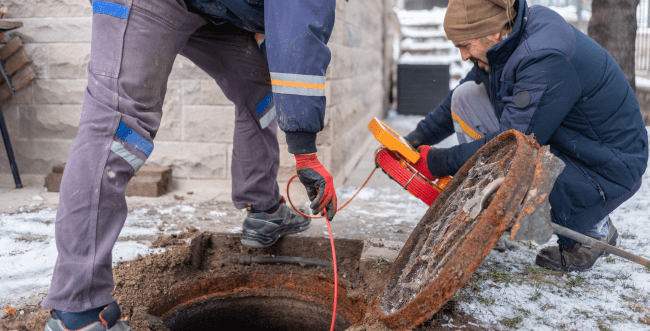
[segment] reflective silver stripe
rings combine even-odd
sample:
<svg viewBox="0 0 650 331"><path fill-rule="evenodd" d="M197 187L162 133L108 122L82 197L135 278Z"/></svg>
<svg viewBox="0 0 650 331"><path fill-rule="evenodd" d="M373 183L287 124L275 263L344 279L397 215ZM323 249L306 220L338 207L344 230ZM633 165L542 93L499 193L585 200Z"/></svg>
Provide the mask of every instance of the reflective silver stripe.
<svg viewBox="0 0 650 331"><path fill-rule="evenodd" d="M257 41L258 47L262 46L261 45L265 40L265 34L262 34Z"/></svg>
<svg viewBox="0 0 650 331"><path fill-rule="evenodd" d="M132 166L136 173L145 162L138 158L130 152L121 144L119 142L113 141L111 147L111 151L121 157Z"/></svg>
<svg viewBox="0 0 650 331"><path fill-rule="evenodd" d="M296 74L282 73L270 72L271 79L278 80L294 82L298 82L314 84L323 84L324 86L326 80L325 76L309 75Z"/></svg>
<svg viewBox="0 0 650 331"><path fill-rule="evenodd" d="M294 87L283 86L273 85L272 90L274 93L289 94L307 96L325 96L325 90L321 89L310 89L306 88Z"/></svg>
<svg viewBox="0 0 650 331"><path fill-rule="evenodd" d="M276 116L276 109L274 105L259 121L262 129L265 129L271 122Z"/></svg>

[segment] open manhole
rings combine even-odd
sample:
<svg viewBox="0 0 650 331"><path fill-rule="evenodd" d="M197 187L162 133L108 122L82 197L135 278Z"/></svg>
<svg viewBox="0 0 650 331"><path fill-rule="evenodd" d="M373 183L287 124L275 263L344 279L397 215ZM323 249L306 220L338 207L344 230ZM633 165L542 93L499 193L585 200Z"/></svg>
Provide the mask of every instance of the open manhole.
<svg viewBox="0 0 650 331"><path fill-rule="evenodd" d="M197 282L159 298L150 304L150 313L161 318L163 324L172 331L226 330L311 330L322 329L324 325L329 325L332 319L333 285L332 280L318 276L275 274L253 274L228 277L219 277ZM362 320L365 306L361 301L353 301L348 299L344 288L340 287L335 330L344 330Z"/></svg>
<svg viewBox="0 0 650 331"><path fill-rule="evenodd" d="M334 281L327 266L328 276L321 272L314 274L293 273L286 265L269 264L265 270L262 265L250 265L246 264L228 275L211 276L182 284L164 292L149 303L147 314L171 331L234 330L316 330L331 325ZM197 269L223 269L224 253L229 257L227 264L232 268L240 261L247 260L240 256L239 237L233 238L226 235L205 233L194 238L190 248L192 255L191 263ZM329 241L325 238L287 237L272 247L255 252L273 256L315 257L319 262L330 262ZM359 298L349 298L346 287L339 282L335 330L342 331L362 321L367 301ZM363 245L363 241L342 239L336 241L337 259L344 270L357 269Z"/></svg>
<svg viewBox="0 0 650 331"><path fill-rule="evenodd" d="M375 315L382 323L395 330L408 330L426 321L466 282L479 266L511 223L527 192L535 171L535 161L538 157L538 145L535 140L516 131L507 131L489 142L470 158L441 193L412 233L395 262L384 288L372 304ZM498 190L491 189L500 183Z"/></svg>

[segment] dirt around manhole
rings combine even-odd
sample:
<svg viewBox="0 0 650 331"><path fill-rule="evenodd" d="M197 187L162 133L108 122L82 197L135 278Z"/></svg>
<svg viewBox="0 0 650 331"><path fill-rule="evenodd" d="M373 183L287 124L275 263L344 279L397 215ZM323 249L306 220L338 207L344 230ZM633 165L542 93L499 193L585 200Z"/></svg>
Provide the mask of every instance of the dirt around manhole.
<svg viewBox="0 0 650 331"><path fill-rule="evenodd" d="M117 264L114 270L115 289L112 294L122 308L123 315L130 318L129 326L135 331L153 330L158 331L168 330L165 322L176 330L190 329L200 330L191 326L184 328L169 322L174 318L178 323L184 315L196 321L196 307L212 310L213 314L221 309L232 311L222 316L230 316L219 324L222 330L240 330L245 318L238 320L232 312L243 309L240 315L244 317L256 310L263 312L266 306L274 313L263 314L269 321L286 311L286 323L311 323L322 320L322 330L330 329L333 276L333 267L316 266L305 263L295 264L257 264L243 265L238 263L239 258L290 256L331 261L331 250L327 238L287 237L268 249L251 249L241 246L239 235L202 233L193 228L183 233L159 238L151 246L164 248L164 252ZM382 325L358 325L368 303L380 292L391 265L380 260L360 261L363 244L361 240L336 240L339 283L339 306L337 330L360 331L381 331L389 329ZM23 312L5 316L0 322L0 331L19 330L43 330L50 310L37 306L18 308ZM465 330L479 330L466 323L476 321L458 311L451 301L431 319L414 330L456 330L448 321L453 320L453 325L466 325ZM237 291L221 291L221 296L212 296L226 282L237 283ZM307 314L321 316L310 321L299 315L302 310ZM204 323L215 323L214 319L206 318ZM262 288L262 292L255 292L257 287ZM278 323L276 329L284 329Z"/></svg>

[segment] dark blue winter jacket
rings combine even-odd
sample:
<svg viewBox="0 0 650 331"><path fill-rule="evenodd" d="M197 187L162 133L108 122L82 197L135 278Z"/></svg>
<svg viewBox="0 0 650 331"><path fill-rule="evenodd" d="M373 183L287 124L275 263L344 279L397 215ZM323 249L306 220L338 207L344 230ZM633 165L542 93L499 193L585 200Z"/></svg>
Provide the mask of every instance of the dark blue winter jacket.
<svg viewBox="0 0 650 331"><path fill-rule="evenodd" d="M325 74L331 58L330 50L326 45L331 35L335 18L335 0L185 0L189 6L204 14L206 18L216 24L229 23L256 34L256 38L268 60L274 101L280 129L285 131L290 152L296 154L311 153L316 152L316 135L323 129L326 104L325 91ZM259 103L267 104L270 100L263 100Z"/></svg>
<svg viewBox="0 0 650 331"><path fill-rule="evenodd" d="M500 131L475 141L442 151L439 156L447 172L453 174L482 146L501 132L511 129L534 135L541 145L550 145L553 153L565 162L565 169L558 178L549 199L556 219L568 219L590 207L618 198L629 192L645 171L648 159L648 138L636 97L618 64L601 46L569 24L557 13L545 7L535 6L528 8L524 0L520 0L513 30L506 39L492 47L487 53L489 74L475 66L463 80L484 83L500 124ZM420 123L412 134L426 144L434 144L454 133L451 112L451 91L443 102ZM515 103L514 96L523 91L530 96L530 101Z"/></svg>

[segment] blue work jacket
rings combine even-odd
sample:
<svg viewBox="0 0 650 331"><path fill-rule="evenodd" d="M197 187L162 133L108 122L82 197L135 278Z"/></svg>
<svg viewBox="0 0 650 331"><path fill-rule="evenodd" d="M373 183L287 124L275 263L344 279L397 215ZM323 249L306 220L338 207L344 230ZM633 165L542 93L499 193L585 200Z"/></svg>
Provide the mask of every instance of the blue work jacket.
<svg viewBox="0 0 650 331"><path fill-rule="evenodd" d="M280 129L286 133L290 153L299 154L316 152L316 134L323 129L326 105L325 90L325 74L331 58L330 50L326 45L331 35L335 19L335 0L186 0L187 4L203 14L210 21L215 24L229 23L254 33L260 47L268 60L274 102Z"/></svg>
<svg viewBox="0 0 650 331"><path fill-rule="evenodd" d="M473 142L456 146L443 151L440 157L448 173L453 175L479 148L500 133L512 129L534 136L541 145L550 145L553 153L565 162L565 167L556 182L549 198L555 219L567 219L599 203L604 203L629 193L645 171L648 159L648 137L636 97L623 72L609 53L594 41L569 24L556 12L541 6L527 7L525 0L520 0L513 30L506 39L492 47L486 54L490 70L489 74L475 66L461 82L472 81L484 84L499 122L500 130ZM425 144L434 144L454 133L451 111L452 90L440 105L419 123L414 133Z"/></svg>

